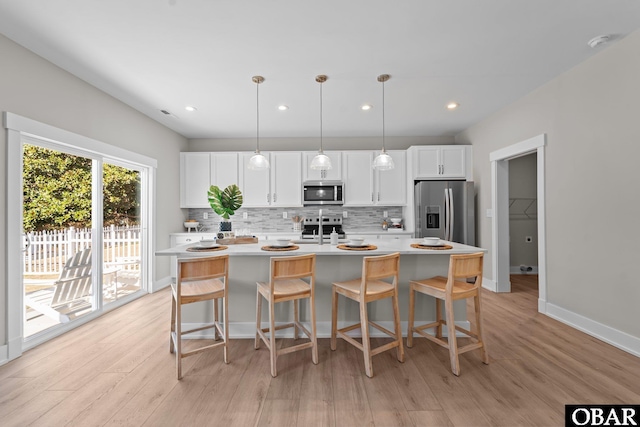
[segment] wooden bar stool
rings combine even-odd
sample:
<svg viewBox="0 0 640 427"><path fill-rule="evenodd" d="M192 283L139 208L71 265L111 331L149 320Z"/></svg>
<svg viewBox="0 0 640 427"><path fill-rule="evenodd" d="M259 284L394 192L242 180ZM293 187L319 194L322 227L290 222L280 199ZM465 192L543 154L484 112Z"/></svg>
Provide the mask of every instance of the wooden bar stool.
<svg viewBox="0 0 640 427"><path fill-rule="evenodd" d="M332 316L331 349L336 350L336 337L339 336L363 352L365 365L365 372L368 377L373 377L372 356L393 348L397 348L397 358L400 362L404 362L404 354L402 342L402 334L399 315L398 300L399 252L388 255L363 257L362 278L344 282L334 282L332 288ZM369 320L367 312L367 303L385 298L392 298L395 333ZM360 322L337 330L338 294L342 295L358 302L360 307ZM372 349L370 344L369 325L374 327L392 337L395 341ZM345 333L358 328L362 330L362 344ZM381 280L392 278L392 283Z"/></svg>
<svg viewBox="0 0 640 427"><path fill-rule="evenodd" d="M281 355L305 349L312 348L312 360L313 364L318 364L318 353L316 331L315 293L315 254L297 256L271 257L270 278L269 283L257 282L256 330L255 349L259 349L260 339L262 339L270 351L271 369L272 378L277 376L276 359ZM303 331L311 341L281 349L276 349L275 331L291 327L294 327L294 339L298 340L299 330ZM292 300L294 309L294 322L275 326L275 303ZM299 301L305 298L309 298L311 331L307 330L299 321ZM269 303L269 328L261 328L262 297Z"/></svg>
<svg viewBox="0 0 640 427"><path fill-rule="evenodd" d="M460 372L458 355L471 350L480 349L482 361L486 364L490 362L482 334L482 324L480 294L479 290L482 284L483 264L483 252L465 255L451 255L448 274L447 278L439 276L428 279L410 281L408 332L407 347L412 347L414 332L444 347L449 349L452 372L457 376ZM414 326L415 302L415 292L419 292L436 298L436 322L420 326ZM455 325L453 307L453 301L468 298L474 299L476 333ZM473 343L457 348L456 330L464 333L473 339ZM446 321L442 316L440 300L445 300ZM447 325L448 339L442 338L442 325ZM436 327L435 337L428 334L423 330ZM475 278L475 283L469 283L463 279Z"/></svg>
<svg viewBox="0 0 640 427"><path fill-rule="evenodd" d="M182 379L182 359L209 349L220 346L224 346L224 362L228 364L228 277L229 255L201 258L178 259L176 282L171 284L172 292L171 323L170 352L176 354L177 379ZM212 323L193 329L183 331L181 321L181 307L186 304L213 299L214 311L214 318ZM210 328L214 328L214 338L216 342L222 335L223 341L191 350L187 352L182 352L182 335ZM224 327L222 327L219 318L219 299L223 300Z"/></svg>

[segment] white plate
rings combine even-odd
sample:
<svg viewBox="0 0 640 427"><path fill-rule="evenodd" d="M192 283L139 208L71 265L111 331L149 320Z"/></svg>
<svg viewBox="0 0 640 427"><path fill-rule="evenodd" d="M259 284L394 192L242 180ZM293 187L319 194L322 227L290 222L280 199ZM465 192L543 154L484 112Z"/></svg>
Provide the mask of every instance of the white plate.
<svg viewBox="0 0 640 427"><path fill-rule="evenodd" d="M346 246L354 248L358 248L367 246L370 244L366 243L356 244L350 243L346 245Z"/></svg>
<svg viewBox="0 0 640 427"><path fill-rule="evenodd" d="M209 249L216 248L220 246L220 244L215 243L217 244L207 245L202 245L198 243L198 244L195 245L196 248L205 249Z"/></svg>
<svg viewBox="0 0 640 427"><path fill-rule="evenodd" d="M433 245L435 244L428 244L421 242L420 241L419 245L427 247L439 247L446 246L446 244L444 243L440 243Z"/></svg>
<svg viewBox="0 0 640 427"><path fill-rule="evenodd" d="M276 248L286 248L291 247L294 245L290 243L282 245L280 244L275 243L270 245L270 246Z"/></svg>

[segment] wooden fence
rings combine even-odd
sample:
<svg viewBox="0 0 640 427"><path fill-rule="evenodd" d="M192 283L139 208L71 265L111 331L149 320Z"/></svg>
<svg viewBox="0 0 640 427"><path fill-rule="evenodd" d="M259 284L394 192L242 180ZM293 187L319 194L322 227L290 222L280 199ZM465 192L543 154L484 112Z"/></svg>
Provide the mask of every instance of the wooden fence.
<svg viewBox="0 0 640 427"><path fill-rule="evenodd" d="M68 258L78 251L91 246L92 240L92 229L77 229L73 227L65 230L34 232L27 233L29 244L23 255L23 274L28 275L43 275L59 273ZM140 244L141 234L139 226L131 227L119 227L111 226L103 229L103 257L105 263L113 263L123 260L140 259ZM128 268L138 268L136 263L131 263Z"/></svg>

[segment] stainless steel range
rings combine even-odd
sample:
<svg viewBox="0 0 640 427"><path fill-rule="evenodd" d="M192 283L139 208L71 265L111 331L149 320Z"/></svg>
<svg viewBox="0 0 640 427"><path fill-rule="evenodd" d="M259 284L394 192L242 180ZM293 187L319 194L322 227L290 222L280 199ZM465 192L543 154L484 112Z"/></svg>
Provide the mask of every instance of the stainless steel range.
<svg viewBox="0 0 640 427"><path fill-rule="evenodd" d="M345 239L345 233L342 227L342 218L339 216L322 216L322 228L323 240L329 240L330 234L334 228L340 239ZM320 220L319 216L314 218L305 218L303 222L302 239L312 239L319 235Z"/></svg>

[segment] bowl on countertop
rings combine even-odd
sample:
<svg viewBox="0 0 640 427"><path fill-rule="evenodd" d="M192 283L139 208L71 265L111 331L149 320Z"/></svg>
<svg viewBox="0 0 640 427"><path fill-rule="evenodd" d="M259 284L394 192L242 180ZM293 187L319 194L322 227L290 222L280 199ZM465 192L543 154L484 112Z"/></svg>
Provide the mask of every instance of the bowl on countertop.
<svg viewBox="0 0 640 427"><path fill-rule="evenodd" d="M284 239L280 238L282 239L276 239L276 245L274 246L281 247L285 247L291 245L291 240L289 239Z"/></svg>
<svg viewBox="0 0 640 427"><path fill-rule="evenodd" d="M436 246L441 244L441 242L439 238L435 237L426 237L422 240L421 244L429 246Z"/></svg>
<svg viewBox="0 0 640 427"><path fill-rule="evenodd" d="M198 244L199 246L205 248L212 248L218 246L217 243L218 242L214 239L203 239L198 242Z"/></svg>
<svg viewBox="0 0 640 427"><path fill-rule="evenodd" d="M402 222L402 218L390 218L390 219L392 223L392 224L397 225L401 223Z"/></svg>
<svg viewBox="0 0 640 427"><path fill-rule="evenodd" d="M364 238L351 238L349 242L350 245L355 246L363 246L364 244Z"/></svg>

